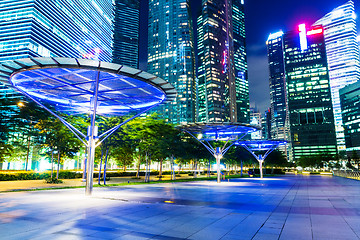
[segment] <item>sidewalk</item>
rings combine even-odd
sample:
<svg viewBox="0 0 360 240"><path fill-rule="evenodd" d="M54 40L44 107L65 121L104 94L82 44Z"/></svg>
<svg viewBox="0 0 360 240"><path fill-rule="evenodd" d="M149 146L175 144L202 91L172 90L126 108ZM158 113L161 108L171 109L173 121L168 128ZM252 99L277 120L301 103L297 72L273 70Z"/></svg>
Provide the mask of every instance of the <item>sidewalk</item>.
<svg viewBox="0 0 360 240"><path fill-rule="evenodd" d="M360 182L355 180L323 175L286 175L281 177L261 178L240 178L219 184L214 181L201 181L153 184L132 185L104 188L94 188L92 196L86 196L83 189L63 189L55 191L41 191L0 193L0 239L13 240L25 239L38 240L60 239L73 240L96 240L100 239L129 240L178 240L182 239L197 240L349 240L360 239Z"/></svg>

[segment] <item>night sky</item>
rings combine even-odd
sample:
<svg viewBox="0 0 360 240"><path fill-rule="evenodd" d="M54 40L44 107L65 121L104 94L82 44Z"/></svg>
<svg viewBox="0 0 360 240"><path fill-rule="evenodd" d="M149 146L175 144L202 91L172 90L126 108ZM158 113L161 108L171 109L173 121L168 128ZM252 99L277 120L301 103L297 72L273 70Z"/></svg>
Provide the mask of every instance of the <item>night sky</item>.
<svg viewBox="0 0 360 240"><path fill-rule="evenodd" d="M347 0L245 0L246 33L247 43L248 66L249 76L250 98L251 106L256 106L262 113L270 106L269 93L269 87L266 45L265 43L270 33L276 32L280 30L287 31L296 29L296 26L301 23L306 23L310 25L335 8L347 2ZM148 0L141 0L140 53L140 68L146 71L147 45L147 7ZM201 0L190 0L193 14L194 21L201 7ZM357 21L359 22L360 16L360 5L358 0L354 0L355 4L355 9L357 13L358 17Z"/></svg>

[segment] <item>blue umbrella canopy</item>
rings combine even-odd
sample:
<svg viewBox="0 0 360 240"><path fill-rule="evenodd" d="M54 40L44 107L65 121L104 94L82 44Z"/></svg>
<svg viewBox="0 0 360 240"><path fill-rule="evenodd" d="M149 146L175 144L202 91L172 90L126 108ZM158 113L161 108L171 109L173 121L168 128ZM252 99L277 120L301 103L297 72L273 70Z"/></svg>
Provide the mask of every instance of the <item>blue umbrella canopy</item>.
<svg viewBox="0 0 360 240"><path fill-rule="evenodd" d="M13 87L40 102L46 102L55 106L57 110L71 114L75 114L86 113L92 111L95 92L95 87L98 80L99 85L97 97L97 114L104 115L123 115L133 111L142 110L167 101L172 101L176 96L176 92L175 88L164 80L153 75L140 70L117 64L86 59L64 58L26 58L5 62L0 65L0 81L9 83Z"/></svg>

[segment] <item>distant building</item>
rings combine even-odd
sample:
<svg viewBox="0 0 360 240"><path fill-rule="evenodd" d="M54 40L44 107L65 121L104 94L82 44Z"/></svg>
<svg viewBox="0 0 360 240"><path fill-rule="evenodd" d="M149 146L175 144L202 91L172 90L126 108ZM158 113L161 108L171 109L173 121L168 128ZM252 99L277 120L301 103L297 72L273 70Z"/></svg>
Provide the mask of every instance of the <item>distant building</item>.
<svg viewBox="0 0 360 240"><path fill-rule="evenodd" d="M270 108L264 112L264 117L262 119L262 138L265 139L272 139L271 136L271 119L272 117L271 110Z"/></svg>
<svg viewBox="0 0 360 240"><path fill-rule="evenodd" d="M151 0L149 3L148 40L148 62L147 71L155 75L164 79L173 85L177 91L177 96L175 100L159 107L159 111L163 117L170 122L175 124L195 122L196 90L195 75L194 48L192 24L189 2L186 0Z"/></svg>
<svg viewBox="0 0 360 240"><path fill-rule="evenodd" d="M302 156L318 154L322 152L333 154L337 153L334 119L331 96L325 45L323 32L323 28L319 26L308 29L304 24L300 24L298 30L284 33L284 55L285 69L287 84L287 96L293 158L297 159Z"/></svg>
<svg viewBox="0 0 360 240"><path fill-rule="evenodd" d="M357 151L358 155L360 155L360 80L339 90L340 96L342 115L345 137L347 156L351 157L353 151Z"/></svg>
<svg viewBox="0 0 360 240"><path fill-rule="evenodd" d="M139 0L115 0L114 17L113 26L114 24L113 45L113 62L135 68L139 68Z"/></svg>
<svg viewBox="0 0 360 240"><path fill-rule="evenodd" d="M262 120L261 113L255 108L250 108L250 124L257 127L262 128ZM261 139L263 138L262 133L262 129L255 132L251 133L251 139Z"/></svg>
<svg viewBox="0 0 360 240"><path fill-rule="evenodd" d="M198 53L198 102L199 106L198 111L198 121L203 122L239 122L248 123L250 118L249 105L249 98L247 66L245 36L244 0L203 0L202 5L201 12L197 19Z"/></svg>
<svg viewBox="0 0 360 240"><path fill-rule="evenodd" d="M74 1L68 0L58 1L38 0L34 1L22 0L9 0L0 2L0 62L10 60L29 57L63 57L86 58L97 58L100 60L110 62L112 57L112 26L113 6L111 0L92 0ZM0 97L20 97L15 91L0 83Z"/></svg>
<svg viewBox="0 0 360 240"><path fill-rule="evenodd" d="M276 33L270 34L268 39L266 43L267 45L267 50L269 70L270 101L271 117L271 122L269 139L287 139L289 131L287 122L288 118L286 91L286 80L284 62L284 53L283 36L283 32L281 31Z"/></svg>
<svg viewBox="0 0 360 240"><path fill-rule="evenodd" d="M359 46L357 39L356 16L354 6L354 2L350 0L346 3L336 8L315 23L314 26L319 25L323 25L324 32L330 80L331 91L337 139L338 150L345 150L345 139L341 113L339 90L340 89L347 85L355 82L360 79L360 69Z"/></svg>

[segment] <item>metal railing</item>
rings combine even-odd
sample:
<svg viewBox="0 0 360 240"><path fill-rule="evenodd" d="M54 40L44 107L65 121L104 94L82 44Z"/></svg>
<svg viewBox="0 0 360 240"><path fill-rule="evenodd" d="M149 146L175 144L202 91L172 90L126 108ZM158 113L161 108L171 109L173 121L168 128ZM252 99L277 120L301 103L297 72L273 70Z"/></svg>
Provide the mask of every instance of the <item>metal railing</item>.
<svg viewBox="0 0 360 240"><path fill-rule="evenodd" d="M333 173L336 177L337 176L348 178L359 180L360 180L360 171L346 170L334 170Z"/></svg>

